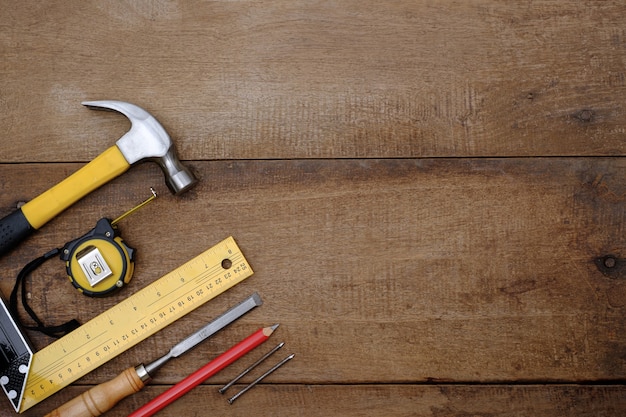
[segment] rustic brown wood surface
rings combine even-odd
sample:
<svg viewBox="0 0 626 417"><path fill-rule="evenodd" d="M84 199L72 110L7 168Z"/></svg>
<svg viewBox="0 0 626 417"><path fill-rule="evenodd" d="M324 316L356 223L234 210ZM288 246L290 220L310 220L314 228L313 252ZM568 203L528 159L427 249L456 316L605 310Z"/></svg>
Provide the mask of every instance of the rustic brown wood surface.
<svg viewBox="0 0 626 417"><path fill-rule="evenodd" d="M106 415L125 416L257 328L277 322L282 324L270 342L287 342L280 356L294 351L296 358L232 405L216 391L254 359L250 356L225 370L161 412L161 416L330 416L618 416L626 414L626 160L626 5L620 1L340 1L76 1L54 2L0 1L0 217L64 179L114 143L129 127L119 114L92 112L79 105L83 100L114 99L136 103L152 113L170 133L181 156L201 180L197 187L179 198L169 194L156 164L140 164L82 200L0 260L0 291L7 298L17 273L29 260L88 231L102 216L115 217L147 197L153 185L160 198L119 224L125 240L138 251L135 276L129 288L109 298L88 299L70 288L61 261L51 260L33 275L29 288L32 306L50 323L90 318L232 234L256 272L251 278L28 411L24 416L41 416L98 383L109 380L128 367L157 358L187 334L255 290L266 304L207 342L161 369L146 390L124 400ZM46 336L28 332L36 350L51 342ZM15 415L6 399L0 397L0 417Z"/></svg>

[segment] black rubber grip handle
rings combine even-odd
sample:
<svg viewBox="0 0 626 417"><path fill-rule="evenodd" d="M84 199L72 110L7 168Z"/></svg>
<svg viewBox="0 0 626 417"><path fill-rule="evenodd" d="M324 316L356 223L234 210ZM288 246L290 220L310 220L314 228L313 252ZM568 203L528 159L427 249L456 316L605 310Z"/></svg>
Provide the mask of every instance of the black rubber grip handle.
<svg viewBox="0 0 626 417"><path fill-rule="evenodd" d="M0 220L0 257L16 246L20 242L33 233L35 229L32 227L20 209L19 209Z"/></svg>

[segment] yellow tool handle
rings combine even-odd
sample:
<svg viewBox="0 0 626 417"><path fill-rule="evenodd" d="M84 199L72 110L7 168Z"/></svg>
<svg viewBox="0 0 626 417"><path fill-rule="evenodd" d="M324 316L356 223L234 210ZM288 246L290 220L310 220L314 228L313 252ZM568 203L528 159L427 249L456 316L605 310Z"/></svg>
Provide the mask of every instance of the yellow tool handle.
<svg viewBox="0 0 626 417"><path fill-rule="evenodd" d="M32 227L38 229L53 218L86 195L129 169L130 165L115 144L86 165L64 180L27 203L22 206L21 210Z"/></svg>
<svg viewBox="0 0 626 417"><path fill-rule="evenodd" d="M119 375L113 379L96 386L78 396L49 413L44 417L95 417L101 415L115 406L120 400L141 390L145 385L138 375L134 367L127 369Z"/></svg>

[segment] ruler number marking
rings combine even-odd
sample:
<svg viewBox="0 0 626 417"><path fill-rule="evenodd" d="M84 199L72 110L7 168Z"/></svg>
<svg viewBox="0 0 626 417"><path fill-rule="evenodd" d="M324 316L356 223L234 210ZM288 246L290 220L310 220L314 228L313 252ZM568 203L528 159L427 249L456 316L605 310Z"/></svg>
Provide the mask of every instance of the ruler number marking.
<svg viewBox="0 0 626 417"><path fill-rule="evenodd" d="M192 278L185 280L186 285L178 287L170 292L165 296L149 304L153 307L157 302L162 301L163 305L152 311L152 315L159 315L160 318L164 318L166 310L178 304L181 308L186 301L190 303L196 302L198 296L201 300L207 295L204 291L205 289L213 292L215 289L214 285L219 287L222 283L221 278L217 276L222 273L223 269L220 265L211 268L207 271L203 271ZM179 296L171 298L169 296L180 289L186 289L187 291ZM237 273L247 270L246 262L241 262L242 266ZM188 289L186 288L195 281L199 281L195 287ZM235 256L238 260L244 258L241 256ZM207 284L207 280L212 281ZM179 304L182 300L182 305Z"/></svg>

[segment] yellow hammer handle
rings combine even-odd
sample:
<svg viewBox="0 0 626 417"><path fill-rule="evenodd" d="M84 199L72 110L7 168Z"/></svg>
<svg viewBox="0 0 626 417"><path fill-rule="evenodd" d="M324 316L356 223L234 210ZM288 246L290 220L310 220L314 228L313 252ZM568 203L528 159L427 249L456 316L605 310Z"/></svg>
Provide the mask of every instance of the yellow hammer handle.
<svg viewBox="0 0 626 417"><path fill-rule="evenodd" d="M137 374L136 369L132 367L127 369L119 375L110 381L98 385L69 401L45 416L46 417L95 417L101 415L115 406L120 400L141 390L145 385Z"/></svg>
<svg viewBox="0 0 626 417"><path fill-rule="evenodd" d="M129 169L130 165L117 146L112 146L86 165L61 182L22 206L22 212L32 227L37 230L46 223L83 197Z"/></svg>

